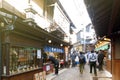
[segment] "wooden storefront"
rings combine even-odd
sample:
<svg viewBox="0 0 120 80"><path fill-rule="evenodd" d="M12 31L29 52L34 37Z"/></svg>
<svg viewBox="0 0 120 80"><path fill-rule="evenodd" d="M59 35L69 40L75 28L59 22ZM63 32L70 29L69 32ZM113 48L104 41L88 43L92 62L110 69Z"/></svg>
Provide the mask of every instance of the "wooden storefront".
<svg viewBox="0 0 120 80"><path fill-rule="evenodd" d="M34 75L37 74L37 75L41 72L43 72L43 66L44 68L42 56L44 53L44 46L48 45L52 46L53 47L61 47L60 44L63 44L63 49L66 45L67 48L69 45L69 43L63 41L64 35L57 31L54 32L56 33L49 33L33 22L25 22L25 20L26 18L24 13L19 12L16 8L9 4L4 0L1 0L0 3L1 7L0 5L0 60L0 80L27 80L25 79L31 80L35 80ZM52 44L48 44L48 40L52 40ZM64 58L65 60L65 56L67 55L62 55ZM45 0L42 0L39 2L43 1ZM51 2L53 0L49 1ZM6 21L7 19L7 23ZM15 23L14 21L15 19ZM1 28L2 27L4 28ZM53 67L52 68L53 70Z"/></svg>
<svg viewBox="0 0 120 80"><path fill-rule="evenodd" d="M42 37L46 34L44 34L42 29L37 26L36 27L30 26L26 23L24 23L23 24L22 19L18 18L14 25L14 29L12 30L3 29L1 33L2 33L2 62L1 66L2 74L2 80L24 80L28 79L30 80L34 80L34 75L37 73L43 72L42 53L43 48L44 44L44 39L46 38Z"/></svg>
<svg viewBox="0 0 120 80"><path fill-rule="evenodd" d="M38 26L31 26L27 23L24 23L23 20L24 19L18 18L13 26L13 29L11 30L3 29L2 34L2 57L1 55L2 59L1 70L2 70L1 77L2 75L2 80L24 80L28 79L30 80L34 80L35 74L39 74L41 72L45 71L44 68L42 56L44 53L44 48L47 44L48 45L52 47L60 48L64 48L69 46L69 43L63 42L61 39L57 38L50 34L49 33ZM62 57L65 61L65 53L63 53ZM49 64L51 65L51 69L50 69L53 73L53 65ZM52 44L48 43L48 40L52 40ZM60 44L63 44L63 46L60 46ZM42 75L41 77L43 77ZM4 20L3 21L4 23Z"/></svg>
<svg viewBox="0 0 120 80"><path fill-rule="evenodd" d="M120 65L120 35L114 35L114 37L112 37L112 43L111 41L112 45L112 70L113 80L119 80L120 78L119 76L120 72L120 67L119 69Z"/></svg>

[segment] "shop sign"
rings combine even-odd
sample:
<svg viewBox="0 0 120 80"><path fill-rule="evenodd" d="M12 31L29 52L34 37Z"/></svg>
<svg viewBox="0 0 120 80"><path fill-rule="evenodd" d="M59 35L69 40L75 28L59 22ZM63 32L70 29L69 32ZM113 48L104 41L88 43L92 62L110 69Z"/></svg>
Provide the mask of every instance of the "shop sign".
<svg viewBox="0 0 120 80"><path fill-rule="evenodd" d="M50 65L47 65L46 67L46 71L49 71L50 69Z"/></svg>
<svg viewBox="0 0 120 80"><path fill-rule="evenodd" d="M64 50L62 48L58 48L49 46L45 46L44 49L45 52L53 52L64 53Z"/></svg>

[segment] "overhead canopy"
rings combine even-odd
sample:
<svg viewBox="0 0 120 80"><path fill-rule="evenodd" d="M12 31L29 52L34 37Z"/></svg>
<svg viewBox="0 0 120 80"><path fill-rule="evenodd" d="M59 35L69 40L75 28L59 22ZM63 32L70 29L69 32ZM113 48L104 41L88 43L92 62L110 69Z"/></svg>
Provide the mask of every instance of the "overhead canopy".
<svg viewBox="0 0 120 80"><path fill-rule="evenodd" d="M119 34L120 26L120 0L84 0L85 3L90 17L92 22L94 26L95 31L97 35L97 37L110 36L115 34Z"/></svg>
<svg viewBox="0 0 120 80"><path fill-rule="evenodd" d="M101 50L105 50L109 49L109 44L106 44L102 46L95 49L97 51Z"/></svg>

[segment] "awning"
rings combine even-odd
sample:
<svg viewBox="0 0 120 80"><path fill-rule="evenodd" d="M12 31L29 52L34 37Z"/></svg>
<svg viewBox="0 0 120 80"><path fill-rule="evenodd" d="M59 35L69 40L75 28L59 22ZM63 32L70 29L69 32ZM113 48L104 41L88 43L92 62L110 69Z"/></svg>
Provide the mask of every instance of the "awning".
<svg viewBox="0 0 120 80"><path fill-rule="evenodd" d="M109 44L105 44L107 45L104 45L100 47L95 49L95 51L104 50L110 49L109 48Z"/></svg>

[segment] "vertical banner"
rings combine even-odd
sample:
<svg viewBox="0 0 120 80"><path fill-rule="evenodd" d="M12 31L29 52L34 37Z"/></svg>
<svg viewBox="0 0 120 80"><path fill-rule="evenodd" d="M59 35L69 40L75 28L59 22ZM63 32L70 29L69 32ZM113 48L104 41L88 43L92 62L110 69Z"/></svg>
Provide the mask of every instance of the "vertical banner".
<svg viewBox="0 0 120 80"><path fill-rule="evenodd" d="M37 59L41 59L41 50L39 50L41 49L37 50Z"/></svg>
<svg viewBox="0 0 120 80"><path fill-rule="evenodd" d="M65 61L68 61L68 47L65 47Z"/></svg>

